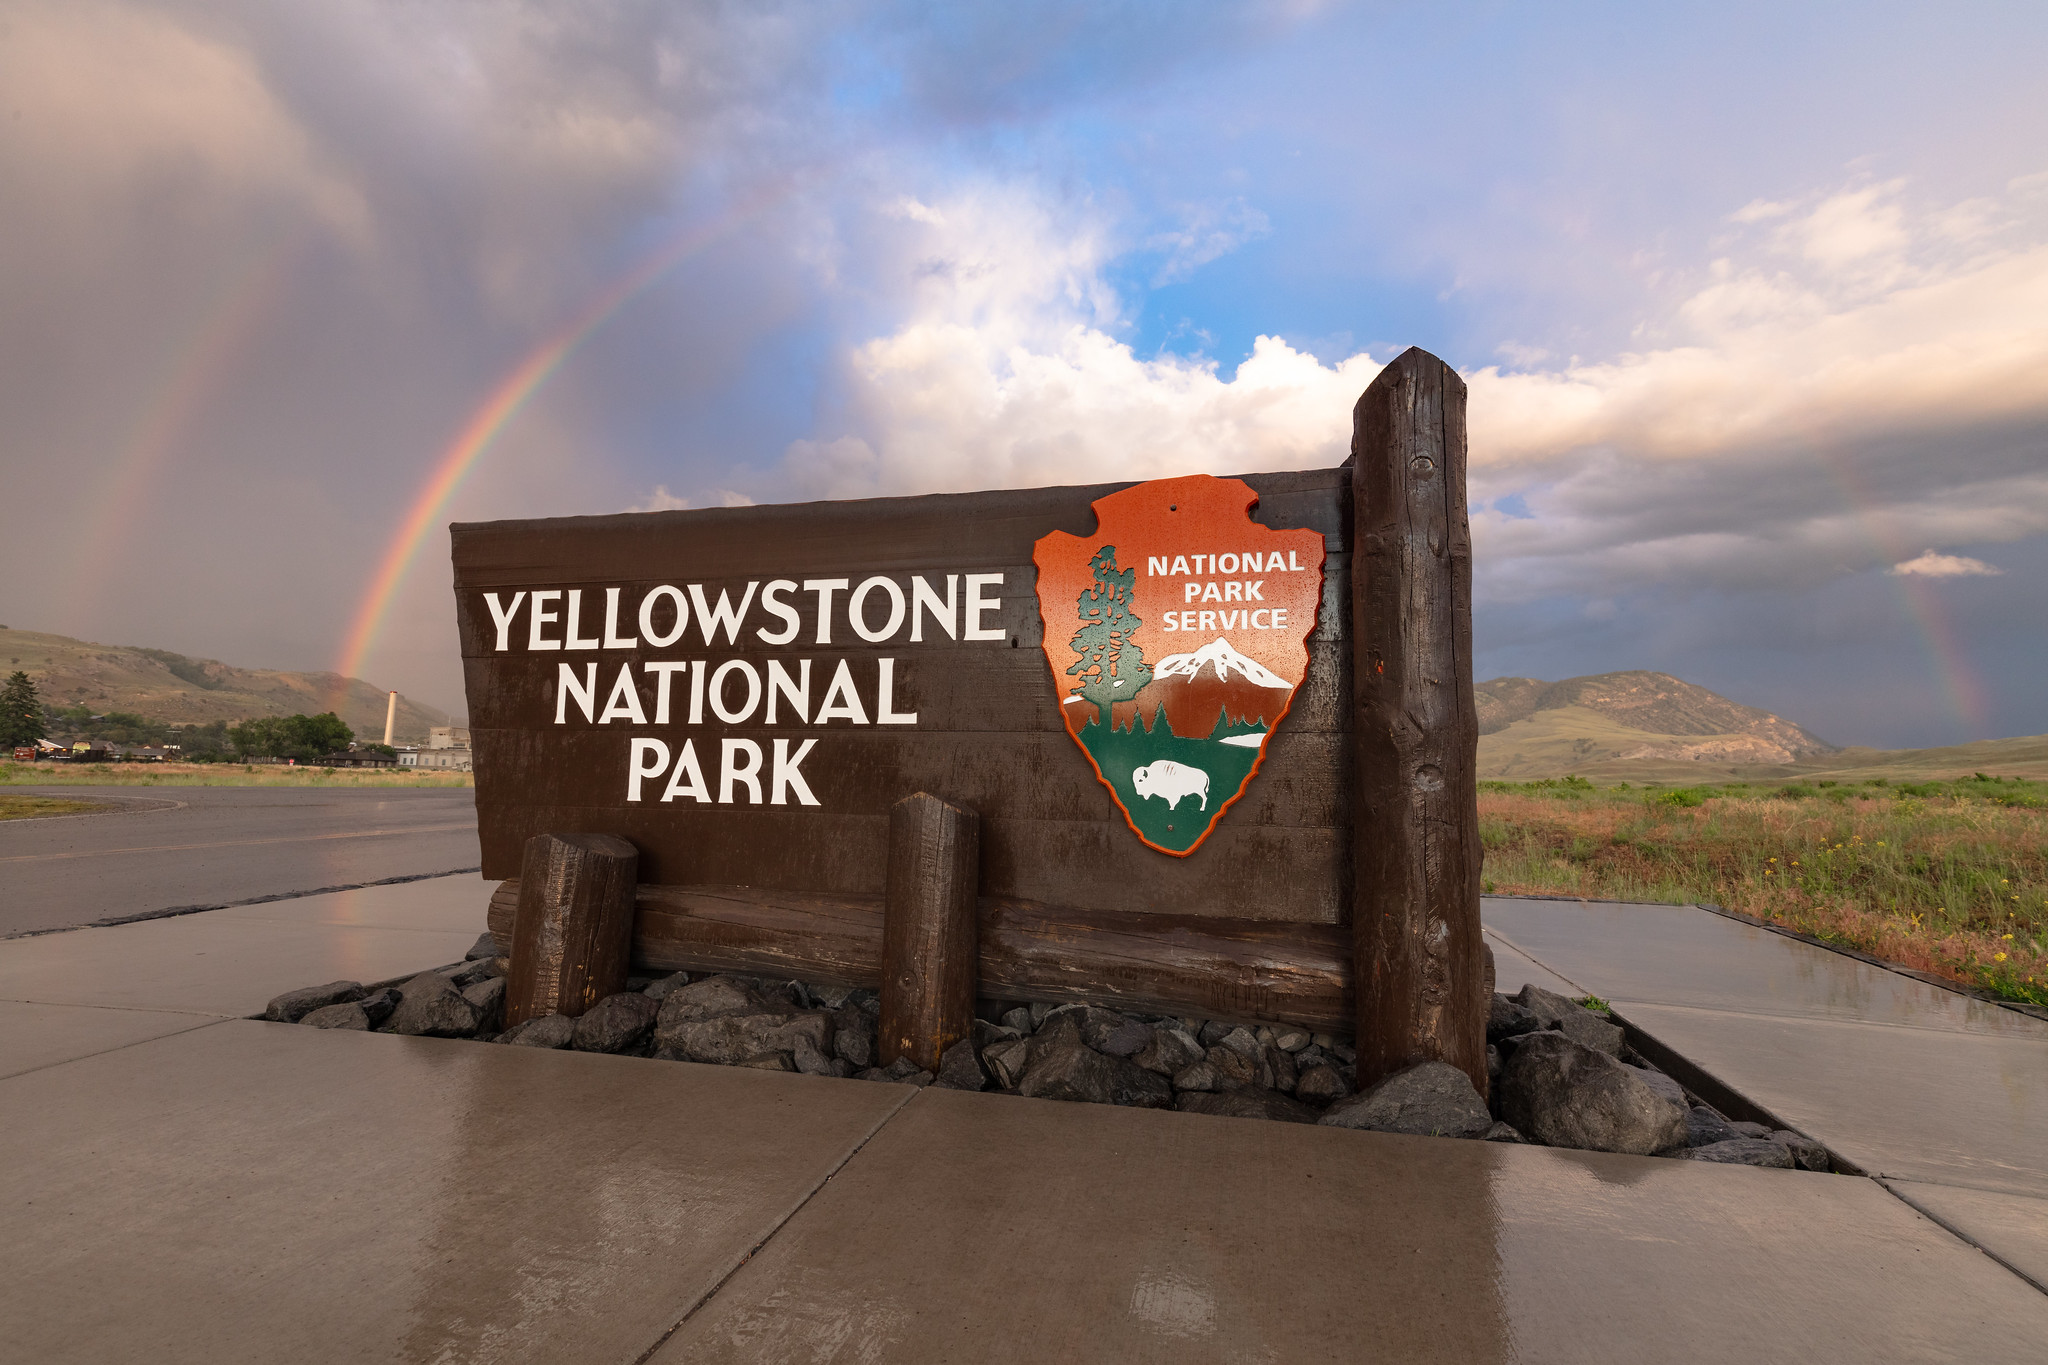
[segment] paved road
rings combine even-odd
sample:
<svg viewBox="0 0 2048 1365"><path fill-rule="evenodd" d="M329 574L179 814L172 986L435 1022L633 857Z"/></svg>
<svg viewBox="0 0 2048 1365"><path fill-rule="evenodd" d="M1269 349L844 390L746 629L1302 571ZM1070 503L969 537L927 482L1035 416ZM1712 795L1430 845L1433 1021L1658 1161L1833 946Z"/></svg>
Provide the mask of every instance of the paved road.
<svg viewBox="0 0 2048 1365"><path fill-rule="evenodd" d="M114 790L55 787L8 789L108 802L110 813L0 822L0 937L188 906L215 906L411 875L474 869L480 861L472 790L436 790L177 787Z"/></svg>

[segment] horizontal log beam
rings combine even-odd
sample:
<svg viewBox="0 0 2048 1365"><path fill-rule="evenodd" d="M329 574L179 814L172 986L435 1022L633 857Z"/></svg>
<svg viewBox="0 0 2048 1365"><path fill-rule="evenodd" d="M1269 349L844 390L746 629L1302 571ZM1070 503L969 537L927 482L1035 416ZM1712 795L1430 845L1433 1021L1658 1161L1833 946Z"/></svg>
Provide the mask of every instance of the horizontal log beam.
<svg viewBox="0 0 2048 1365"><path fill-rule="evenodd" d="M1057 1003L1085 1000L1139 1012L1186 1015L1243 1022L1291 1022L1349 1038L1354 1022L1347 927L1163 914L1091 911L983 897L978 904L978 992L985 997ZM878 989L882 980L883 898L877 896L816 895L745 888L641 885L637 888L632 963L639 972L662 973L680 970L718 972ZM519 889L517 879L504 882L492 896L488 925L502 947L509 942Z"/></svg>

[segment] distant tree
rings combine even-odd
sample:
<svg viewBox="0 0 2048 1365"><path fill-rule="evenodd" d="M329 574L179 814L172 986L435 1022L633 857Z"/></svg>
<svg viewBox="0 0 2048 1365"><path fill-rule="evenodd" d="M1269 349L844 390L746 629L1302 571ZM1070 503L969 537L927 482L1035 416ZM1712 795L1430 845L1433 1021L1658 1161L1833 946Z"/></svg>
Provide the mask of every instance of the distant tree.
<svg viewBox="0 0 2048 1365"><path fill-rule="evenodd" d="M231 728L226 733L227 741L242 755L301 759L312 759L345 749L353 739L353 731L330 711L317 716L260 717Z"/></svg>
<svg viewBox="0 0 2048 1365"><path fill-rule="evenodd" d="M1118 570L1115 546L1105 546L1090 560L1095 583L1077 597L1077 609L1081 625L1069 644L1081 657L1065 671L1079 680L1083 697L1097 707L1099 722L1113 728L1112 703L1131 700L1154 676L1133 636L1142 622L1132 611L1136 568Z"/></svg>
<svg viewBox="0 0 2048 1365"><path fill-rule="evenodd" d="M42 705L33 681L20 669L9 676L0 692L0 744L8 747L29 745L47 736Z"/></svg>

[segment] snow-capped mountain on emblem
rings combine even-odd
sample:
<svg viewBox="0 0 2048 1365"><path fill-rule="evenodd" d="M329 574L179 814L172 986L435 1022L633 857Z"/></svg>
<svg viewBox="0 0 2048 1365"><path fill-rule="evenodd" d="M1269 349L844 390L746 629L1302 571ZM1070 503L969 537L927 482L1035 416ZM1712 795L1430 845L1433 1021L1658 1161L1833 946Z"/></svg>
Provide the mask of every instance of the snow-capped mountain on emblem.
<svg viewBox="0 0 2048 1365"><path fill-rule="evenodd" d="M1258 494L1244 481L1194 475L1133 485L1096 500L1097 530L1085 536L1054 529L1033 550L1045 653L1063 724L1137 835L1150 847L1175 856L1191 855L1244 792L1266 758L1268 742L1307 674L1308 649L1323 591L1324 536L1313 528L1274 528L1251 519Z"/></svg>
<svg viewBox="0 0 2048 1365"><path fill-rule="evenodd" d="M1290 682L1234 648L1221 636L1194 652L1165 656L1153 669L1152 680L1127 703L1112 704L1119 724L1127 728L1132 719L1142 720L1148 729L1153 728L1161 710L1172 733L1183 738L1208 738L1220 725L1269 727L1286 711L1294 687Z"/></svg>

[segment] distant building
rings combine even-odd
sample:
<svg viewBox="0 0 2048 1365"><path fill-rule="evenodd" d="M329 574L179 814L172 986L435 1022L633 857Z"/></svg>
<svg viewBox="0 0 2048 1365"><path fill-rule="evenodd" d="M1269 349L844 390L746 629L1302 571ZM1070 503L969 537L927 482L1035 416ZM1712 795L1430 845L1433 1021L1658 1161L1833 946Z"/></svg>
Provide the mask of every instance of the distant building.
<svg viewBox="0 0 2048 1365"><path fill-rule="evenodd" d="M307 760L308 765L336 768L342 767L355 768L388 768L397 766L398 759L373 750L364 749L333 753L317 759Z"/></svg>
<svg viewBox="0 0 2048 1365"><path fill-rule="evenodd" d="M427 747L430 751L457 748L467 749L472 741L469 729L463 727L443 726L430 727Z"/></svg>
<svg viewBox="0 0 2048 1365"><path fill-rule="evenodd" d="M448 770L468 772L473 770L471 750L466 744L458 747L429 748L422 750L401 750L397 761L400 766L424 769Z"/></svg>

